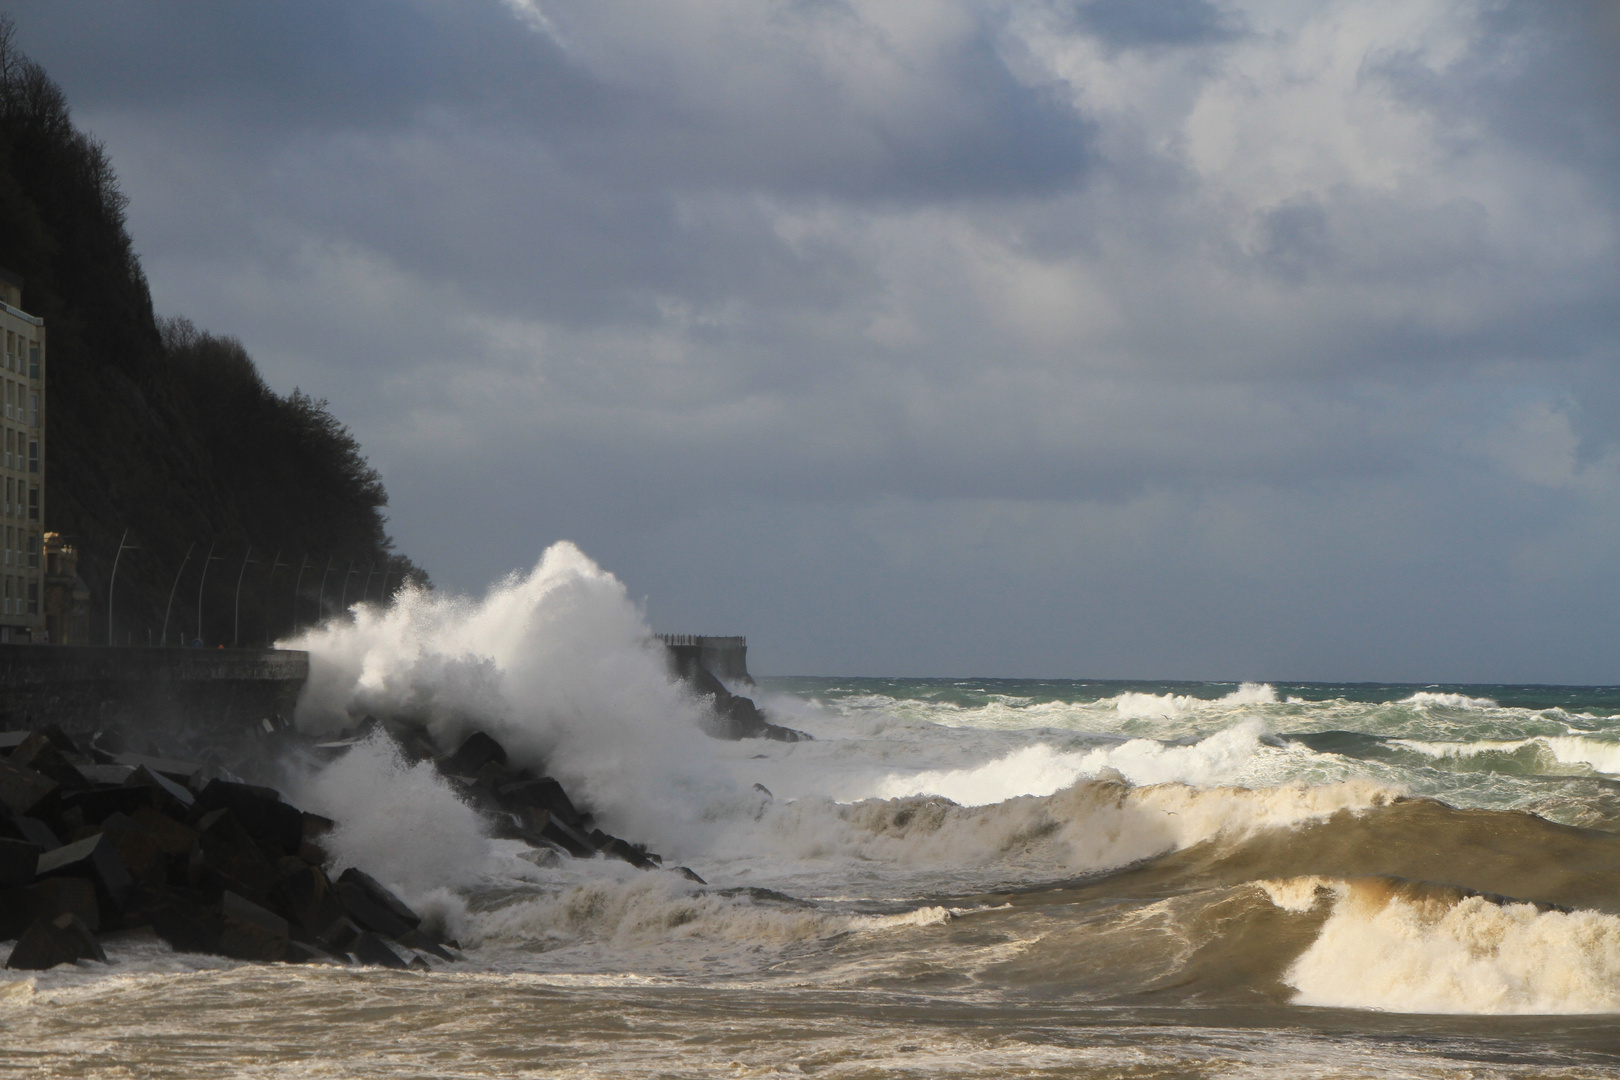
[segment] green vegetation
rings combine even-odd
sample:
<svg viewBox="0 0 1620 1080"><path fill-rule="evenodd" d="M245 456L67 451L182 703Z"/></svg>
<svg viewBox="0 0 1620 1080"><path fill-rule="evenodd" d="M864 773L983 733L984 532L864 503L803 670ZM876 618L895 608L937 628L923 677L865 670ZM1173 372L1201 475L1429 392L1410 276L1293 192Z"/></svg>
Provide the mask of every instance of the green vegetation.
<svg viewBox="0 0 1620 1080"><path fill-rule="evenodd" d="M64 95L41 68L15 48L11 20L0 15L0 263L25 277L23 307L47 320L46 526L79 546L81 575L90 587L92 640L105 640L107 585L121 534L130 532L116 582L114 639L144 644L160 635L171 590L184 562L169 621L170 641L195 637L202 590L202 636L208 644L233 643L236 584L242 573L240 637L244 645L286 635L295 619L294 590L300 565L306 565L295 614L302 625L315 619L322 580L328 614L340 596L378 598L410 578L426 585L425 575L394 548L385 530L386 492L349 433L321 401L297 390L284 398L267 387L240 341L200 331L184 319L159 320L125 226L125 198L102 146L73 127ZM210 545L217 559L201 575Z"/></svg>

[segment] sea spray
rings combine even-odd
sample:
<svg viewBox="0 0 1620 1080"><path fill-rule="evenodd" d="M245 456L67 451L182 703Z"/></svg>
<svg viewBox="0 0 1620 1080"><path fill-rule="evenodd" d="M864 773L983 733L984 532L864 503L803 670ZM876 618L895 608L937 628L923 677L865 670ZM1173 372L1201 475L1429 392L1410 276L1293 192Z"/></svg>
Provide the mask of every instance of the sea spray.
<svg viewBox="0 0 1620 1080"><path fill-rule="evenodd" d="M478 601L409 589L386 609L357 605L352 620L336 620L287 644L310 651L312 673L298 707L298 724L306 730L333 730L366 713L411 718L427 726L442 746L450 746L475 727L489 730L517 760L555 776L609 828L678 854L693 849L706 801L725 795L732 785L700 727L703 707L671 676L664 653L622 584L568 542L550 546L530 573L506 577Z"/></svg>

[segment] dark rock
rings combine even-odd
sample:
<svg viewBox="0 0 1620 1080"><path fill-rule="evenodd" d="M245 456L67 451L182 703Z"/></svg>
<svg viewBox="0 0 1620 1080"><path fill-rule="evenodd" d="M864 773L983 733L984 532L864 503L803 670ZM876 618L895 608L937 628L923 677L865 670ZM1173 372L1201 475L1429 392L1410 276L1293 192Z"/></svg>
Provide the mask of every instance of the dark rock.
<svg viewBox="0 0 1620 1080"><path fill-rule="evenodd" d="M35 882L32 886L4 890L0 897L0 910L3 914L0 927L0 938L17 936L34 918L53 919L63 914L76 914L94 930L102 928L101 910L94 885L85 878L58 878Z"/></svg>
<svg viewBox="0 0 1620 1080"><path fill-rule="evenodd" d="M89 782L72 763L65 758L61 749L43 732L34 732L7 755L7 762L13 766L30 769L55 781L65 791L79 790L89 787Z"/></svg>
<svg viewBox="0 0 1620 1080"><path fill-rule="evenodd" d="M135 770L123 765L122 764L81 764L75 766L81 775L94 787L122 785Z"/></svg>
<svg viewBox="0 0 1620 1080"><path fill-rule="evenodd" d="M155 804L177 814L188 814L195 805L195 796L189 789L144 765L132 771L122 782L123 786L152 789L158 798Z"/></svg>
<svg viewBox="0 0 1620 1080"><path fill-rule="evenodd" d="M204 815L198 822L198 839L190 854L190 884L211 895L217 895L227 889L258 899L264 898L276 880L275 866L229 809L216 809Z"/></svg>
<svg viewBox="0 0 1620 1080"><path fill-rule="evenodd" d="M150 807L144 807L130 815L134 822L149 832L157 841L163 852L169 856L188 856L199 837L198 831Z"/></svg>
<svg viewBox="0 0 1620 1080"><path fill-rule="evenodd" d="M54 808L59 790L59 783L31 769L13 764L8 760L0 762L0 803L14 815L28 815L35 811L48 812Z"/></svg>
<svg viewBox="0 0 1620 1080"><path fill-rule="evenodd" d="M654 864L646 857L645 849L640 849L619 838L604 833L600 830L593 830L589 838L599 851L606 855L623 860L641 869L650 869Z"/></svg>
<svg viewBox="0 0 1620 1080"><path fill-rule="evenodd" d="M381 966L405 971L408 965L406 961L388 944L372 933L361 931L347 949L359 963L372 966Z"/></svg>
<svg viewBox="0 0 1620 1080"><path fill-rule="evenodd" d="M585 858L594 857L597 848L583 832L545 810L528 810L524 819L528 829L550 843L556 845L574 857Z"/></svg>
<svg viewBox="0 0 1620 1080"><path fill-rule="evenodd" d="M103 923L108 922L107 915L116 915L129 895L133 882L113 841L104 833L98 833L87 838L43 854L39 858L36 874L39 878L56 877L75 877L87 879L95 886L97 897L103 908Z"/></svg>
<svg viewBox="0 0 1620 1080"><path fill-rule="evenodd" d="M455 958L438 943L420 929L410 931L396 939L399 944L418 951L428 953L448 962L454 962Z"/></svg>
<svg viewBox="0 0 1620 1080"><path fill-rule="evenodd" d="M218 912L194 898L195 894L184 896L172 893L148 912L147 919L157 936L177 952L219 955L225 921Z"/></svg>
<svg viewBox="0 0 1620 1080"><path fill-rule="evenodd" d="M30 736L33 732L23 729L0 731L0 755L8 754Z"/></svg>
<svg viewBox="0 0 1620 1080"><path fill-rule="evenodd" d="M329 952L336 954L344 954L351 951L353 943L364 931L352 920L345 915L334 921L321 931L314 935L315 943Z"/></svg>
<svg viewBox="0 0 1620 1080"><path fill-rule="evenodd" d="M220 953L231 958L245 960L289 962L296 954L288 937L289 925L285 919L227 889L222 895L221 904L222 929L219 946Z"/></svg>
<svg viewBox="0 0 1620 1080"><path fill-rule="evenodd" d="M471 734L453 754L438 763L441 771L451 774L472 777L487 763L505 764L507 757L504 747L492 737L480 730Z"/></svg>
<svg viewBox="0 0 1620 1080"><path fill-rule="evenodd" d="M39 854L44 850L39 846L22 840L0 839L0 886L15 886L28 885L34 881Z"/></svg>
<svg viewBox="0 0 1620 1080"><path fill-rule="evenodd" d="M750 698L733 694L699 662L683 668L681 673L698 696L712 698L712 716L704 731L712 737L731 740L747 738L766 738L786 742L809 741L810 736L802 732L769 723Z"/></svg>
<svg viewBox="0 0 1620 1080"><path fill-rule="evenodd" d="M761 783L753 783L752 790L763 795L767 801L774 801L774 797L771 791Z"/></svg>
<svg viewBox="0 0 1620 1080"><path fill-rule="evenodd" d="M707 885L706 881L688 867L682 866L676 866L669 869L672 872L678 874L688 880L701 885Z"/></svg>
<svg viewBox="0 0 1620 1080"><path fill-rule="evenodd" d="M134 768L144 767L155 773L180 784L187 784L192 776L205 767L201 762L162 758L133 753L118 753L113 756L114 763L125 765Z"/></svg>
<svg viewBox="0 0 1620 1080"><path fill-rule="evenodd" d="M585 817L573 804L559 782L549 776L505 785L496 790L497 800L506 808L528 807L547 810L554 816L577 828L584 823Z"/></svg>
<svg viewBox="0 0 1620 1080"><path fill-rule="evenodd" d="M61 799L62 813L76 810L87 825L97 825L113 814L133 814L136 810L153 804L155 796L151 788L115 786L87 789L64 794Z"/></svg>
<svg viewBox="0 0 1620 1080"><path fill-rule="evenodd" d="M302 812L281 801L280 793L271 788L216 779L211 781L196 798L197 808L204 811L228 809L268 855L298 854L303 838L304 823Z"/></svg>
<svg viewBox="0 0 1620 1080"><path fill-rule="evenodd" d="M37 845L44 851L53 850L61 846L61 841L50 827L44 822L36 818L18 815L8 819L0 814L0 829L5 835Z"/></svg>
<svg viewBox="0 0 1620 1080"><path fill-rule="evenodd" d="M338 880L339 893L349 914L363 927L394 937L421 925L421 918L392 892L358 868L350 867L341 874ZM362 894L372 907L386 913L386 918L381 918L362 904L364 916L356 911L356 905L350 901L354 892Z"/></svg>
<svg viewBox="0 0 1620 1080"><path fill-rule="evenodd" d="M64 914L53 919L37 918L24 931L6 964L7 968L21 970L45 970L63 963L71 963L79 959L96 959L106 963L106 957L87 925L75 915Z"/></svg>
<svg viewBox="0 0 1620 1080"><path fill-rule="evenodd" d="M168 854L158 836L127 815L119 813L109 815L101 824L101 829L112 841L131 877L137 881L162 882L167 874Z"/></svg>
<svg viewBox="0 0 1620 1080"><path fill-rule="evenodd" d="M312 939L346 914L346 909L320 868L300 862L300 869L281 877L272 888L271 898L282 912Z"/></svg>

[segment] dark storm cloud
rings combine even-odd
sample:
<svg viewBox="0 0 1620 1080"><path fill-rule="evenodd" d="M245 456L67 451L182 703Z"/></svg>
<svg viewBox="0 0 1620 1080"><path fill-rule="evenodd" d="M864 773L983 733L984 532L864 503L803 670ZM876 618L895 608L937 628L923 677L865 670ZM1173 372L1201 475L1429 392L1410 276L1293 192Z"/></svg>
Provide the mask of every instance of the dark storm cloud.
<svg viewBox="0 0 1620 1080"><path fill-rule="evenodd" d="M757 627L776 670L962 670L974 655L1001 670L1135 674L1599 677L1591 642L1620 629L1607 541L1620 522L1620 219L1613 6L1350 1L1304 4L1003 0L733 0L219 4L25 1L14 5L23 44L65 85L80 120L110 143L159 307L244 338L277 387L301 384L332 400L385 471L402 543L444 582L474 589L561 535L580 540L673 624ZM1528 616L1489 638L1491 599L1504 595ZM1003 646L953 636L956 621L1002 628ZM1581 613L1566 630L1537 638L1560 607ZM1468 633L1443 628L1445 610L1467 613Z"/></svg>

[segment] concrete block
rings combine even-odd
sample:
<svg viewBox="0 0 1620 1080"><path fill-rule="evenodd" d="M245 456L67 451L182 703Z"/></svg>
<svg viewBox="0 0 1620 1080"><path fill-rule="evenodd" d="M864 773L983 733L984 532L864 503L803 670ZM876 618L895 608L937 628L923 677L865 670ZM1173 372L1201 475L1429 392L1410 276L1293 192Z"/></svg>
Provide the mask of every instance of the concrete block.
<svg viewBox="0 0 1620 1080"><path fill-rule="evenodd" d="M83 789L89 787L89 782L45 733L35 731L7 755L8 763L17 767L30 769L55 781L66 791Z"/></svg>
<svg viewBox="0 0 1620 1080"><path fill-rule="evenodd" d="M169 857L158 837L127 815L115 812L102 821L101 830L111 839L131 877L138 881L161 883L166 879Z"/></svg>
<svg viewBox="0 0 1620 1080"><path fill-rule="evenodd" d="M22 840L0 839L0 886L19 886L31 884L35 877L38 859L43 849L39 846Z"/></svg>
<svg viewBox="0 0 1620 1080"><path fill-rule="evenodd" d="M43 850L52 850L61 846L61 842L53 830L44 822L36 818L21 815L7 818L0 814L0 833L13 838L24 840L38 846Z"/></svg>
<svg viewBox="0 0 1620 1080"><path fill-rule="evenodd" d="M475 776L484 765L490 763L505 764L507 757L504 747L492 737L480 730L470 735L454 753L439 762L440 770L447 773L470 777Z"/></svg>
<svg viewBox="0 0 1620 1080"><path fill-rule="evenodd" d="M235 959L280 962L286 962L295 955L288 937L289 926L285 919L229 890L222 894L221 905L222 930L218 947L221 954Z"/></svg>
<svg viewBox="0 0 1620 1080"><path fill-rule="evenodd" d="M114 762L134 769L144 767L151 771L179 784L187 784L191 777L205 767L201 762L156 757L132 753L119 753L114 755Z"/></svg>
<svg viewBox="0 0 1620 1080"><path fill-rule="evenodd" d="M54 808L59 792L59 783L31 769L13 764L8 760L0 762L0 802L12 815L30 815L37 811L48 813Z"/></svg>
<svg viewBox="0 0 1620 1080"><path fill-rule="evenodd" d="M584 817L571 801L560 783L549 776L536 779L524 780L498 788L496 794L499 801L506 807L529 807L547 810L556 817L577 828L582 825Z"/></svg>
<svg viewBox="0 0 1620 1080"><path fill-rule="evenodd" d="M105 915L116 915L129 895L133 882L112 840L105 833L98 833L87 838L43 854L39 858L36 874L39 878L56 877L75 877L87 879L94 885Z"/></svg>
<svg viewBox="0 0 1620 1080"><path fill-rule="evenodd" d="M197 840L199 835L196 829L177 821L154 808L146 807L138 810L129 816L132 820L153 835L166 855L173 856L188 856Z"/></svg>
<svg viewBox="0 0 1620 1080"><path fill-rule="evenodd" d="M408 968L408 962L391 946L373 933L362 931L355 939L348 950L360 964L372 966L381 966L401 970Z"/></svg>
<svg viewBox="0 0 1620 1080"><path fill-rule="evenodd" d="M205 811L228 809L269 856L298 853L303 839L304 822L302 812L282 801L279 792L271 788L216 779L210 782L196 798L196 808Z"/></svg>
<svg viewBox="0 0 1620 1080"><path fill-rule="evenodd" d="M101 909L94 885L85 878L56 878L37 882L31 886L4 890L0 903L4 924L0 929L0 937L12 937L19 933L35 918L53 919L62 914L76 914L94 930L102 928Z"/></svg>
<svg viewBox="0 0 1620 1080"><path fill-rule="evenodd" d="M113 813L131 814L142 807L152 805L155 795L149 788L140 787L109 786L70 792L61 797L62 813L77 809L86 824L97 825Z"/></svg>
<svg viewBox="0 0 1620 1080"><path fill-rule="evenodd" d="M197 823L198 840L192 850L189 867L189 879L192 885L210 894L216 894L226 889L255 898L264 898L276 881L275 866L229 809L217 809L205 814Z"/></svg>
<svg viewBox="0 0 1620 1080"><path fill-rule="evenodd" d="M138 787L152 789L157 794L157 805L177 814L189 813L195 805L195 796L189 789L163 775L143 765L130 773L121 783L127 787Z"/></svg>
<svg viewBox="0 0 1620 1080"><path fill-rule="evenodd" d="M106 962L106 956L85 923L74 915L66 914L51 920L37 918L24 930L5 967L16 970L45 970L63 963L71 963L82 958L91 958Z"/></svg>
<svg viewBox="0 0 1620 1080"><path fill-rule="evenodd" d="M333 891L343 906L346 915L362 928L391 937L395 937L408 932L415 927L394 914L389 907L376 901L368 891L350 881L340 879L333 887Z"/></svg>
<svg viewBox="0 0 1620 1080"><path fill-rule="evenodd" d="M364 890L371 899L385 908L396 918L412 929L421 924L421 917L411 909L399 898L375 879L357 868L349 867L339 877L339 882L357 886Z"/></svg>

